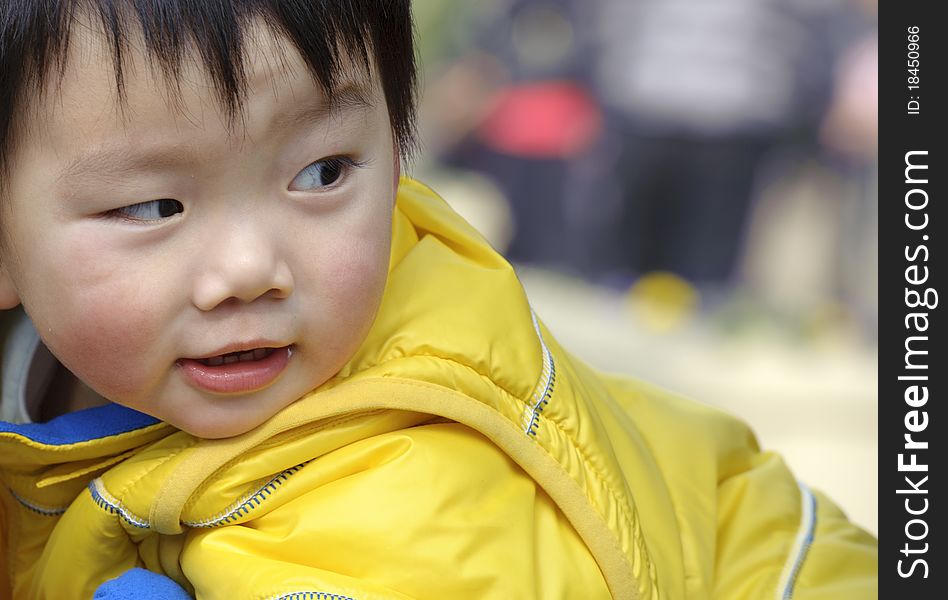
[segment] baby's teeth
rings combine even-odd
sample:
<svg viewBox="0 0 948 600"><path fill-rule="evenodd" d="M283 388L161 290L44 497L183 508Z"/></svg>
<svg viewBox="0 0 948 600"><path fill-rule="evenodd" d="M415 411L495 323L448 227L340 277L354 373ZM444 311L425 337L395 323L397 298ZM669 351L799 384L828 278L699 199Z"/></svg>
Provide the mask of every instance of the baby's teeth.
<svg viewBox="0 0 948 600"><path fill-rule="evenodd" d="M209 366L219 366L225 364L231 364L240 361L253 361L265 358L273 352L273 348L258 348L244 352L239 352L216 356L201 360Z"/></svg>

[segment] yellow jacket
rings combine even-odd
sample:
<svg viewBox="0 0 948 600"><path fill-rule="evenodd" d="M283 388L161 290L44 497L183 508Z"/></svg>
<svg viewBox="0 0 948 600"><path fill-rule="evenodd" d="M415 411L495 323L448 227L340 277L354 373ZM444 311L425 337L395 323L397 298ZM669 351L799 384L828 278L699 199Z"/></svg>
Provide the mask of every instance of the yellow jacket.
<svg viewBox="0 0 948 600"><path fill-rule="evenodd" d="M512 267L426 187L404 179L398 197L389 281L377 320L363 346L336 377L249 433L225 440L201 440L116 404L73 413L43 425L0 425L0 598L90 598L99 584L138 565L172 578L198 598L423 599L740 599L863 600L876 597L876 544L827 500L799 485L777 456L760 452L748 427L714 409L681 400L642 383L599 375L561 349L533 314Z"/></svg>

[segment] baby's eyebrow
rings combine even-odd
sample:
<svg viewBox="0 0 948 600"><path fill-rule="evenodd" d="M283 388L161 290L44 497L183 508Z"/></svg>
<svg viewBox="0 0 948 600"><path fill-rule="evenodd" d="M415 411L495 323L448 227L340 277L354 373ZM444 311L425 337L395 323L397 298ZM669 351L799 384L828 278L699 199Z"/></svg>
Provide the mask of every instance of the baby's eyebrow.
<svg viewBox="0 0 948 600"><path fill-rule="evenodd" d="M194 156L190 149L179 146L137 151L124 146L101 148L81 155L70 162L58 175L59 182L82 176L115 177L149 169L154 170L169 169L193 162Z"/></svg>
<svg viewBox="0 0 948 600"><path fill-rule="evenodd" d="M61 182L80 177L120 178L124 175L149 170L169 170L193 163L196 159L192 148L181 145L145 150L124 146L100 148L80 155L67 164L60 172L57 179ZM358 82L347 81L342 83L334 90L330 100L313 103L302 103L293 109L279 113L270 122L271 131L292 131L323 122L330 118L340 118L368 110L373 107L371 96L365 86Z"/></svg>
<svg viewBox="0 0 948 600"><path fill-rule="evenodd" d="M277 116L272 122L272 128L278 130L292 130L316 123L320 123L331 117L338 118L349 114L362 112L372 108L371 95L363 84L359 82L347 81L342 83L334 90L328 102L324 101L316 104L302 104L297 108Z"/></svg>

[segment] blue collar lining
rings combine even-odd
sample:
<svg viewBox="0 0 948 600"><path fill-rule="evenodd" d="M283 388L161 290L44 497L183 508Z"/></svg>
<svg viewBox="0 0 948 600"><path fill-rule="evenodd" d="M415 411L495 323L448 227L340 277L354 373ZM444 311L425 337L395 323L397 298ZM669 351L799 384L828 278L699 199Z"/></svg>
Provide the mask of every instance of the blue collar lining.
<svg viewBox="0 0 948 600"><path fill-rule="evenodd" d="M108 404L61 415L45 423L15 424L0 420L0 434L11 433L38 443L55 446L64 446L108 437L141 429L159 423L159 419L117 404Z"/></svg>

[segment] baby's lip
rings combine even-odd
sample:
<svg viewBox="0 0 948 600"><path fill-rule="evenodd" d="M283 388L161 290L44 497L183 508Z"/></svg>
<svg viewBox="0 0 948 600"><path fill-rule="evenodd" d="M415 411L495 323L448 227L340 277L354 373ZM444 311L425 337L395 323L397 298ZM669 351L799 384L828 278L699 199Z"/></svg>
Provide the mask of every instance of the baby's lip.
<svg viewBox="0 0 948 600"><path fill-rule="evenodd" d="M203 360L187 358L177 361L178 370L190 384L205 392L228 395L250 393L264 389L274 383L286 369L293 355L292 346L285 346L277 348L264 350L260 358L254 356L260 348L249 351L250 357L235 357L234 353L227 353L226 359L217 354Z"/></svg>
<svg viewBox="0 0 948 600"><path fill-rule="evenodd" d="M197 355L184 357L185 359L203 360L234 353L242 353L262 349L277 349L290 345L282 342L264 339L254 339L249 341L236 342L219 348L210 352Z"/></svg>

